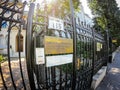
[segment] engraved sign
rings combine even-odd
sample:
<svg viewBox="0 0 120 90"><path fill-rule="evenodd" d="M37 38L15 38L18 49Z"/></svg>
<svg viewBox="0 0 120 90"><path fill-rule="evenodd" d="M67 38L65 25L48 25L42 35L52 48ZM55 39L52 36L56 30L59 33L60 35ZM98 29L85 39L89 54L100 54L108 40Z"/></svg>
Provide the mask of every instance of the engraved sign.
<svg viewBox="0 0 120 90"><path fill-rule="evenodd" d="M44 64L45 63L44 52L44 48L36 48L36 64Z"/></svg>
<svg viewBox="0 0 120 90"><path fill-rule="evenodd" d="M57 37L47 36L45 36L45 41L44 39L45 47L45 54L66 54L69 53L67 54L73 53L73 39L69 39Z"/></svg>
<svg viewBox="0 0 120 90"><path fill-rule="evenodd" d="M48 29L50 29L63 30L64 32L64 24L63 20L57 18L51 17L49 17Z"/></svg>

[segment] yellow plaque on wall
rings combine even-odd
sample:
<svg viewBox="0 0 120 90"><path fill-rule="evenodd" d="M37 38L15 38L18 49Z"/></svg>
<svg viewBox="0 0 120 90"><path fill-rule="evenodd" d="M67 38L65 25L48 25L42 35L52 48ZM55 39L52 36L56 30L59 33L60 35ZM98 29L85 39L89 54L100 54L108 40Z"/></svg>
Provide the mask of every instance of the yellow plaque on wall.
<svg viewBox="0 0 120 90"><path fill-rule="evenodd" d="M73 39L69 39L57 37L47 36L46 35L44 40L45 50L45 54L66 54L73 53Z"/></svg>
<svg viewBox="0 0 120 90"><path fill-rule="evenodd" d="M113 38L112 43L116 43L117 41L118 40L114 39Z"/></svg>

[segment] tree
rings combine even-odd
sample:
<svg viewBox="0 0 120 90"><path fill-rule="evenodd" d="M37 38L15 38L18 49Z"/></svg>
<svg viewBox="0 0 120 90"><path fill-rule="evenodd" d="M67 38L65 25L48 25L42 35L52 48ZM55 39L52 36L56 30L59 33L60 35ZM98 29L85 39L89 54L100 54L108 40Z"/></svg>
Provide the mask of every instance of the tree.
<svg viewBox="0 0 120 90"><path fill-rule="evenodd" d="M50 1L52 2L47 5L48 9L48 13L49 15L54 14L54 16L61 17L62 18L67 15L70 15L70 9L69 0L52 0L54 1ZM79 7L80 1L78 0L73 0L73 4L76 12L77 11L79 10L78 5Z"/></svg>
<svg viewBox="0 0 120 90"><path fill-rule="evenodd" d="M47 6L47 12L50 16L51 15L55 14L53 15L59 17L57 16L61 17L65 17L63 16L68 15L70 14L70 11L69 0L51 0L51 2L47 3L47 0L43 0L42 4L40 6L46 5L45 4L46 2ZM73 1L73 5L75 10L76 11L80 10L78 6L79 6L80 2L79 0L71 0ZM36 0L30 0L28 3L28 5L32 2L36 2ZM41 10L41 12L45 12L43 11Z"/></svg>
<svg viewBox="0 0 120 90"><path fill-rule="evenodd" d="M120 22L120 18L119 14L120 16L120 11L118 7L117 6L116 0L108 0L110 1L106 0L88 0L89 6L91 8L92 12L95 17L94 18L94 23L95 23L94 27L96 28L100 28L101 30L105 30L107 26L107 30L108 28L110 32L112 37L114 38L114 37L118 39L120 39L120 37L117 36L118 32L119 28L120 30L120 24L119 26Z"/></svg>

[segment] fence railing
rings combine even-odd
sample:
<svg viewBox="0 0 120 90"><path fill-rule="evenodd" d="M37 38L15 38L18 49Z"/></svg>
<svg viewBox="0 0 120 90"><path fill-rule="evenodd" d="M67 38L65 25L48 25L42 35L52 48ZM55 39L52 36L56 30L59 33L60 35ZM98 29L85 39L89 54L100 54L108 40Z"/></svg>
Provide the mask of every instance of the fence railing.
<svg viewBox="0 0 120 90"><path fill-rule="evenodd" d="M25 73L27 72L24 72L22 64L21 53L20 47L21 43L22 43L20 38L22 27L23 21L22 17L23 17L24 8L26 3L18 3L17 1L11 2L8 1L10 0L3 0L1 1L0 2L0 32L1 36L3 36L4 37L0 37L1 41L0 46L1 44L1 49L0 49L1 51L0 52L4 57L0 59L5 59L5 61L0 62L1 65L0 66L1 79L3 80L0 80L1 81L3 82L4 88L2 89L9 89L13 90L13 89L17 90L17 88L18 86L25 89L26 90L26 84L24 74ZM10 46L14 43L15 39L12 35L17 35L17 42L18 52L16 53L17 55L16 62L18 59L18 63L16 63L14 62L12 56L11 58L12 52L12 46ZM13 30L15 30L16 33L15 34ZM18 70L15 70L15 67L17 67L16 69ZM1 84L0 87L2 90ZM14 69L15 71L13 72ZM18 65L15 65L16 64Z"/></svg>
<svg viewBox="0 0 120 90"><path fill-rule="evenodd" d="M39 13L35 15L35 21L31 22L32 24L33 22L33 29L31 29L31 34L33 31L33 41L30 42L33 43L34 41L34 50L33 48L34 55L32 52L31 55L33 57L31 61L30 60L27 62L31 62L31 66L32 68L28 68L30 71L33 80L30 80L31 83L38 86L33 87L31 88L44 89L71 89L75 88L76 90L80 89L81 90L86 90L90 88L91 83L93 75L104 65L106 65L107 61L107 44L105 39L103 35L99 33L95 30L85 25L80 25L76 23L74 29L75 27L75 32L74 32L72 20L69 16L63 20L55 17L52 17L48 16L47 13L43 15L43 13L41 14L39 8L37 8L37 12L39 12ZM37 55L37 51L44 53L42 57L43 59L44 57L44 61L38 61L36 57L35 56ZM55 26L53 25L59 22L55 22L57 21L62 22L64 23L58 23L63 27L62 24L64 25L64 29ZM74 54L74 47L76 47L76 54ZM74 44L74 39L76 39L76 44ZM64 49L69 49L68 51L64 51ZM53 21L52 23L51 19L51 17ZM73 49L71 51L70 47L71 48ZM52 24L53 26L49 26ZM75 35L72 33L76 33ZM69 58L66 57L68 56ZM42 63L37 63L40 62Z"/></svg>
<svg viewBox="0 0 120 90"><path fill-rule="evenodd" d="M1 65L0 69L1 77L5 89L12 89L14 88L15 90L19 89L36 90L52 90L65 90L69 89L76 90L89 90L91 85L93 75L99 70L102 66L107 65L108 53L108 44L106 39L103 34L98 33L97 31L87 25L84 25L77 22L75 20L82 17L79 17L75 18L73 12L72 2L71 1L70 8L71 6L72 15L67 16L63 19L54 17L47 14L47 7L45 3L44 9L42 6L42 11L41 13L41 9L38 4L37 10L35 13L35 4L31 3L29 9L28 17L27 21L26 38L26 42L23 49L21 46L22 45L24 36L21 35L22 29L22 19L25 3L20 5L16 2L15 2L11 4L6 0L7 1L0 2L0 30L2 30L2 21L6 21L10 24L8 24L7 33L8 37L7 38L7 50L6 59L8 64L7 67L9 68L8 71L9 75L5 73L4 65L3 64L5 63L0 63ZM19 55L15 58L11 57L12 50L11 47L15 48L15 46L11 46L13 42L11 42L11 39L15 39L16 38L17 42L19 43L15 44L18 48L16 50L18 54ZM23 63L21 56L22 50L26 49L26 56ZM13 35L13 28L17 27L16 31L18 36L13 38L9 35ZM12 14L8 17L6 17L5 14L8 11ZM17 63L13 63L13 61L17 61L13 59L18 59ZM5 75L8 75L10 80L9 81ZM15 65L16 66L18 67L14 69ZM16 74L20 74L20 76L18 75Z"/></svg>

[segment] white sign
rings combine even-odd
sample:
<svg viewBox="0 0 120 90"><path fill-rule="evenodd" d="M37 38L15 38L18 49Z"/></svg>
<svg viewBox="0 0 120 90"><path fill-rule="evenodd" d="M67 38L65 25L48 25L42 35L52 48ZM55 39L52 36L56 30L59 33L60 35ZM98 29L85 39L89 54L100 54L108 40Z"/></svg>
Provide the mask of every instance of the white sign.
<svg viewBox="0 0 120 90"><path fill-rule="evenodd" d="M44 64L45 62L44 49L45 48L36 48L36 64Z"/></svg>
<svg viewBox="0 0 120 90"><path fill-rule="evenodd" d="M50 29L63 30L64 32L64 24L63 20L57 18L51 17L49 17L49 20L48 29Z"/></svg>
<svg viewBox="0 0 120 90"><path fill-rule="evenodd" d="M56 66L64 64L71 63L73 60L73 54L70 54L66 55L62 55L50 56L46 56L46 67Z"/></svg>

